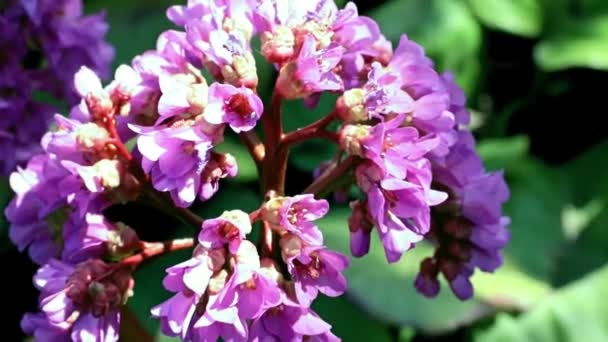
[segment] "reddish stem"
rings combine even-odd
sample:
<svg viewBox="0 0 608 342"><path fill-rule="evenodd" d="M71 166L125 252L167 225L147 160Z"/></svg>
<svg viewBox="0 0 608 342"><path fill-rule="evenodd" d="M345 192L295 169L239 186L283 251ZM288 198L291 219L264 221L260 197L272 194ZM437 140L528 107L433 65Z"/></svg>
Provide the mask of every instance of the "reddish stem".
<svg viewBox="0 0 608 342"><path fill-rule="evenodd" d="M249 216L251 223L252 223L260 219L261 209L257 209L249 214Z"/></svg>
<svg viewBox="0 0 608 342"><path fill-rule="evenodd" d="M288 151L279 151L278 147L283 136L281 108L282 98L275 89L273 93L270 105L264 113L262 117L262 121L265 137L264 144L266 153L263 165L263 177L265 193L270 190L275 190L279 195L284 193L285 176L287 165L287 161Z"/></svg>
<svg viewBox="0 0 608 342"><path fill-rule="evenodd" d="M102 120L105 126L112 139L112 143L116 148L120 156L127 161L132 161L132 155L123 143L117 131L116 126L116 120L112 117L106 117Z"/></svg>
<svg viewBox="0 0 608 342"><path fill-rule="evenodd" d="M263 243L262 248L262 252L264 256L271 256L273 251L273 232L271 228L269 223L263 220L262 243Z"/></svg>
<svg viewBox="0 0 608 342"><path fill-rule="evenodd" d="M337 181L337 179L344 175L344 174L350 170L350 168L357 163L360 157L354 156L350 156L345 159L332 168L328 169L320 176L309 186L302 193L318 194L325 190Z"/></svg>
<svg viewBox="0 0 608 342"><path fill-rule="evenodd" d="M279 146L279 150L284 150L295 144L313 138L318 137L330 140L338 143L338 134L326 131L325 128L336 118L333 112L321 119L309 125L287 134L282 138Z"/></svg>
<svg viewBox="0 0 608 342"><path fill-rule="evenodd" d="M120 265L125 266L136 266L145 260L168 252L181 250L191 248L194 246L194 239L190 238L186 238L182 239L178 239L161 242L142 242L142 251L139 253L128 257L120 261Z"/></svg>
<svg viewBox="0 0 608 342"><path fill-rule="evenodd" d="M256 164L258 168L260 168L265 156L265 149L264 145L260 140L256 133L253 131L249 131L247 132L243 132L239 134L242 141L248 148L249 152Z"/></svg>

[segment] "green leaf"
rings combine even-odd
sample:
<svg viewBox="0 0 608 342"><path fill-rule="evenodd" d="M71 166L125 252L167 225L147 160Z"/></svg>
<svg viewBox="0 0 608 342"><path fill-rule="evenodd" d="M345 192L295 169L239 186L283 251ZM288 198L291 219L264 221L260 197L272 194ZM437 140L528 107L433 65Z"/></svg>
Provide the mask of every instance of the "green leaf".
<svg viewBox="0 0 608 342"><path fill-rule="evenodd" d="M488 170L510 169L514 164L524 159L526 156L529 149L529 139L525 136L517 136L515 137L493 139L488 139L484 140L478 144L477 151L484 162L484 164Z"/></svg>
<svg viewBox="0 0 608 342"><path fill-rule="evenodd" d="M549 342L558 341L562 342L597 341L608 341L608 326L605 321L608 316L608 307L603 299L608 296L608 266L580 280L548 297L534 309L518 317L513 317L506 314L500 314L493 325L485 331L478 331L474 337L474 342L495 342L526 341Z"/></svg>
<svg viewBox="0 0 608 342"><path fill-rule="evenodd" d="M537 64L546 71L555 71L575 67L584 67L604 70L608 69L608 15L607 14L584 18L574 18L564 19L547 38L543 39L535 48L534 55Z"/></svg>
<svg viewBox="0 0 608 342"><path fill-rule="evenodd" d="M345 297L331 298L324 296L319 296L313 304L313 309L327 322L332 325L332 332L345 341L371 341L388 342L392 340L387 328L380 322L368 317L363 313L361 313L358 307L352 303Z"/></svg>
<svg viewBox="0 0 608 342"><path fill-rule="evenodd" d="M351 258L351 264L345 272L349 283L349 288L347 295L378 320L404 326L413 326L422 330L435 332L449 330L469 322L486 313L488 308L475 300L462 302L455 298L444 283L440 295L433 299L428 299L417 293L413 285L421 261L424 257L433 254L429 246L421 244L414 249L406 253L400 262L389 265L385 258L382 246L374 236L369 254L359 259ZM325 218L320 220L319 225L323 231L326 243L330 248L349 255L349 234L347 220L350 211L346 208L333 208Z"/></svg>
<svg viewBox="0 0 608 342"><path fill-rule="evenodd" d="M597 206L599 206L599 212L595 213L584 227L580 228L582 231L576 240L565 246L562 250L557 261L559 267L555 269L553 276L553 281L555 285L560 286L568 283L583 276L588 273L600 267L608 262L608 226L608 192L604 197L591 203L591 210L598 210L597 208L593 208L593 203Z"/></svg>
<svg viewBox="0 0 608 342"><path fill-rule="evenodd" d="M543 25L543 8L540 0L467 0L471 8L481 22L491 28L526 37L537 37L541 33Z"/></svg>
<svg viewBox="0 0 608 342"><path fill-rule="evenodd" d="M450 70L455 73L458 84L464 88L466 93L471 96L476 86L480 68L481 28L465 4L458 0L401 0L388 2L372 11L369 15L379 22L383 32L389 40L396 44L402 34L406 34L424 47L429 55L434 59L439 70L444 71Z"/></svg>
<svg viewBox="0 0 608 342"><path fill-rule="evenodd" d="M511 217L511 240L506 248L506 253L521 270L539 280L549 282L552 269L556 267L555 258L559 253L565 238L561 217L562 210L571 202L571 196L567 188L555 185L565 183L564 175L560 171L533 160L526 160L515 164L512 168L507 170L507 177L511 190L511 197L505 208L506 214Z"/></svg>
<svg viewBox="0 0 608 342"><path fill-rule="evenodd" d="M605 171L608 167L608 140L594 146L584 153L565 165L564 170L568 179L566 183L569 187L573 195L574 204L578 206L583 206L595 199L603 194L608 194L608 177L605 176Z"/></svg>
<svg viewBox="0 0 608 342"><path fill-rule="evenodd" d="M166 5L159 6L142 5L131 10L121 10L117 8L110 7L108 11L107 19L110 25L110 30L107 36L107 40L115 47L116 55L113 65L113 69L122 64L130 64L133 57L141 54L146 51L155 49L158 35L164 31L174 26L166 17L165 14Z"/></svg>
<svg viewBox="0 0 608 342"><path fill-rule="evenodd" d="M229 153L235 157L238 167L238 174L236 178L237 181L245 182L254 181L258 179L257 168L248 150L235 136L226 136L224 141L214 149L218 152L225 153Z"/></svg>

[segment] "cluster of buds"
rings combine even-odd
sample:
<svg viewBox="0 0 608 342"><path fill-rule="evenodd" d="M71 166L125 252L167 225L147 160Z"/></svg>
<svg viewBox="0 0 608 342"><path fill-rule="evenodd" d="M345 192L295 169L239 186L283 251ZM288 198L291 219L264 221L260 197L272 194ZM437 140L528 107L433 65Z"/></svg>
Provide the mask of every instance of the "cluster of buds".
<svg viewBox="0 0 608 342"><path fill-rule="evenodd" d="M310 307L319 294L338 297L348 289L343 272L350 262L346 256L326 248L322 231L314 222L329 213L329 202L319 197L335 191L338 199L351 202L352 214L348 221L353 257L363 257L369 251L372 232L376 230L389 263L395 262L410 249L425 240L437 246L434 255L424 260L414 286L424 295L433 296L439 292L438 274L442 273L460 300L474 295L469 278L476 268L490 273L502 263L500 252L508 240L508 218L502 216L502 204L509 196L501 173L486 173L476 152L473 137L465 128L469 121L463 92L455 84L450 74L439 75L421 47L403 35L395 52L374 21L359 15L353 3L340 10L332 0L297 1L279 0L192 0L185 6L173 6L166 11L169 19L184 30L168 30L159 36L156 47L117 69L114 80L105 88L91 69L83 68L75 75L75 88L82 99L67 118L56 116L57 129L41 139L44 152L11 176L11 184L17 195L6 211L13 241L43 266L36 277L42 291L41 314L25 316L23 328L42 339L50 333L80 341L85 333L101 341L118 340L118 309L131 292L130 274L140 262L165 252L194 247L191 258L168 269L162 285L175 295L150 310L165 334L188 341L337 340L330 327ZM213 219L202 219L188 209L194 203L208 201L218 190L222 179L236 176L239 168L233 155L217 151L227 128L242 138L258 167L263 197L256 211L230 210ZM140 242L135 232L122 224L107 222L102 213L108 206L143 198L195 226L199 238L161 242ZM320 165L312 184L298 195L284 193L289 149L295 144L313 138L325 138L339 147L335 158ZM302 98L307 106L315 106L322 92L338 94L334 110L322 119L292 132L284 132L281 123L283 101ZM257 36L261 41L261 53L279 72L271 99L265 106L257 91L258 79L251 41ZM60 319L47 304L58 293L67 298ZM262 142L254 129L260 122L265 134ZM45 279L62 279L61 286L50 285ZM341 124L336 132L328 129L336 120ZM249 233L259 230L257 242ZM204 78L203 68L214 80ZM131 151L125 142L135 141Z"/></svg>

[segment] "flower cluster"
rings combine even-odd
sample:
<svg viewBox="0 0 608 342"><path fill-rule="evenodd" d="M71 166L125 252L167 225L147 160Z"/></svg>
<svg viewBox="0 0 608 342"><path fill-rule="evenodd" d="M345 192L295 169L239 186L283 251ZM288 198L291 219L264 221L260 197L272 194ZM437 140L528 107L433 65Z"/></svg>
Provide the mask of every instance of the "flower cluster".
<svg viewBox="0 0 608 342"><path fill-rule="evenodd" d="M439 271L446 277L455 295L464 300L474 293L469 279L476 268L491 273L501 264L500 250L508 242L507 220L500 211L509 194L501 173L487 173L475 151L474 138L465 128L469 120L463 92L455 85L451 74L438 74L420 46L403 35L395 51L373 20L359 15L353 3L340 10L332 0L295 1L279 0L190 0L186 6L170 6L166 15L183 30L167 30L158 37L156 48L134 58L131 64L118 67L113 81L104 87L92 69L83 66L74 76L74 86L80 99L67 117L55 116L57 128L42 137L42 152L10 176L11 186L16 194L6 211L12 240L42 266L34 280L41 292L40 313L27 315L22 321L23 329L41 339L117 341L119 328L119 309L134 290L131 274L141 262L162 253L193 247L191 258L168 268L162 285L174 296L151 309L152 316L160 320L162 333L189 341L270 341L337 340L329 325L310 308L319 293L336 298L348 289L344 274L349 258L325 246L323 233L315 222L329 212L329 202L319 197L333 191L343 203L356 193L348 221L352 255L360 258L369 252L372 230L377 232L389 264L398 261L404 253L425 239L437 247L433 256L424 260L414 286L426 296L439 293ZM239 168L234 157L217 149L229 131L240 136L258 167L263 198L257 209L249 213L230 208L217 218L202 219L188 208L194 203L207 201L217 192L223 179L236 176ZM135 231L119 222L108 222L103 211L115 204L136 201L159 208L195 226L198 237L158 242L140 242ZM300 194L286 194L284 189L289 150L295 144L313 138L325 138L339 147L335 158L319 166L315 181ZM338 95L333 111L321 120L292 132L282 132L282 102L301 98L307 106L314 106L324 91ZM278 75L271 100L265 105L258 95L258 77L251 40L260 39L262 56L276 68ZM260 122L265 135L262 142L254 129ZM328 130L336 120L340 123L337 131Z"/></svg>
<svg viewBox="0 0 608 342"><path fill-rule="evenodd" d="M113 49L102 39L108 29L103 13L83 17L81 1L37 1L9 0L0 4L0 83L0 111L2 115L0 122L0 153L4 156L0 160L0 175L6 175L39 151L38 141L46 130L55 109L47 104L32 99L32 93L44 92L73 104L77 97L71 85L74 74L82 65L86 65L102 75L107 75L114 55Z"/></svg>

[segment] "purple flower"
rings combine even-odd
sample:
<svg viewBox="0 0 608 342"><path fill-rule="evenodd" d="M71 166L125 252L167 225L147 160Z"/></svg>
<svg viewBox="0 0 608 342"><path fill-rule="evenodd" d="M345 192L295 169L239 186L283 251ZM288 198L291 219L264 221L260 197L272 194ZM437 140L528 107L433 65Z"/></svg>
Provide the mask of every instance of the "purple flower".
<svg viewBox="0 0 608 342"><path fill-rule="evenodd" d="M344 125L341 131L341 144L348 153L369 159L374 162L377 166L390 175L401 179L405 178L408 165L414 163L438 145L439 141L431 137L419 138L419 134L418 130L412 127L401 127L403 120L403 116L399 116L389 121L381 122L373 126L361 125Z"/></svg>
<svg viewBox="0 0 608 342"><path fill-rule="evenodd" d="M177 206L186 207L192 203L201 189L201 175L209 159L209 154L215 139L205 134L200 126L177 128L138 127L131 124L131 129L140 134L138 139L137 146L142 155L142 166L145 172L150 172L154 188L163 192L169 192Z"/></svg>
<svg viewBox="0 0 608 342"><path fill-rule="evenodd" d="M39 336L55 336L67 339L68 335L73 341L86 341L92 339L98 341L118 341L118 336L120 313L119 308L134 283L128 273L118 271L110 272L110 266L99 260L92 260L73 266L51 258L49 263L39 269L34 278L34 283L41 292L40 301L41 314L26 314L22 321L22 326L26 332Z"/></svg>
<svg viewBox="0 0 608 342"><path fill-rule="evenodd" d="M325 91L338 91L343 89L343 85L339 77L333 70L339 63L345 48L338 45L331 45L321 50L317 50L315 46L317 41L311 36L306 36L305 40L295 61L285 65L281 68L277 82L277 90L281 95L287 99L305 98L315 93Z"/></svg>
<svg viewBox="0 0 608 342"><path fill-rule="evenodd" d="M501 250L509 240L510 235L507 229L510 220L502 215L502 204L509 198L509 192L501 173L485 173L479 156L475 153L472 135L463 131L458 133L459 140L446 157L437 159L432 167L437 181L448 190L449 199L436 208L437 219L428 238L436 242L437 248L434 256L423 261L416 285L419 291L428 296L435 296L438 292L437 277L440 271L448 281L452 290L457 297L463 300L470 298L473 294L473 288L469 279L477 268L485 272L494 272L502 263ZM443 236L441 240L435 239L439 235Z"/></svg>
<svg viewBox="0 0 608 342"><path fill-rule="evenodd" d="M253 129L260 118L264 110L262 101L251 89L245 88L237 88L231 85L215 83L210 86L209 92L210 100L209 108L205 111L205 120L213 124L219 124L226 123L237 133Z"/></svg>
<svg viewBox="0 0 608 342"><path fill-rule="evenodd" d="M201 188L199 194L200 201L205 201L212 197L219 189L219 181L227 177L235 177L238 172L238 166L235 158L231 155L212 152L210 158L201 175Z"/></svg>
<svg viewBox="0 0 608 342"><path fill-rule="evenodd" d="M255 89L258 81L255 60L251 52L250 41L253 31L253 27L250 21L251 13L250 5L243 1L240 5L230 1L225 1L225 7L212 7L200 6L195 9L199 17L186 19L189 15L182 16L185 20L178 20L185 23L187 38L195 54L201 55L206 67L217 80L231 84L238 87L242 86Z"/></svg>
<svg viewBox="0 0 608 342"><path fill-rule="evenodd" d="M43 264L60 252L58 243L61 238L63 225L67 217L66 200L61 195L61 182L68 174L55 159L47 155L39 155L32 158L25 169L19 169L10 176L10 185L15 194L5 211L6 216L10 224L9 236L22 252L28 245L30 257L38 264Z"/></svg>
<svg viewBox="0 0 608 342"><path fill-rule="evenodd" d="M248 340L258 342L270 340L273 341L300 341L304 340L308 337L320 341L340 341L337 337L331 333L331 326L320 318L312 309L300 306L290 300L284 294L282 303L276 307L269 310L262 316L252 322Z"/></svg>
<svg viewBox="0 0 608 342"><path fill-rule="evenodd" d="M198 237L200 245L207 249L217 248L227 244L229 252L233 254L237 252L241 242L252 230L249 215L241 210L224 211L221 216L215 219L206 220L203 222L201 231Z"/></svg>
<svg viewBox="0 0 608 342"><path fill-rule="evenodd" d="M138 241L137 234L129 227L121 223L113 224L107 221L103 215L98 213L89 212L85 214L84 221L81 216L74 213L70 216L63 228L64 244L63 248L62 259L69 262L74 263L85 261L92 258L99 258L105 255L124 255L135 247Z"/></svg>
<svg viewBox="0 0 608 342"><path fill-rule="evenodd" d="M344 8L338 12L332 27L334 34L333 41L346 48L347 53L355 53L367 49L380 39L381 33L377 23L373 20L367 17L359 16L357 8L353 2L348 2Z"/></svg>
<svg viewBox="0 0 608 342"><path fill-rule="evenodd" d="M330 250L324 247L311 247L307 246L300 249L298 255L292 256L283 253L284 257L288 257L285 261L295 284L295 293L299 303L303 306L309 306L317 296L319 292L331 297L336 297L341 295L347 290L347 282L342 272L348 265L348 258L341 254ZM282 245L293 245L293 242L289 242L281 241ZM286 235L283 239L293 239L293 236ZM288 251L293 255L297 251Z"/></svg>
<svg viewBox="0 0 608 342"><path fill-rule="evenodd" d="M368 208L370 215L376 223L378 233L384 246L388 262L396 262L404 252L408 250L426 234L430 227L430 207L439 204L445 200L447 194L430 189L431 174L430 163L425 159L421 159L417 162L412 164L412 169L408 171L408 178L404 180L385 175L379 167L372 163L366 162L357 167L356 174L358 185L368 195Z"/></svg>
<svg viewBox="0 0 608 342"><path fill-rule="evenodd" d="M221 269L226 259L225 252L221 249L209 251L202 248L197 248L194 252L192 258L177 265L171 267L166 270L167 274L163 280L163 284L166 289L172 292L177 292L174 296L159 305L152 308L151 312L154 317L160 318L161 322L161 328L164 334L170 336L181 336L184 340L189 332L189 328L194 316L196 307L201 297L206 291L212 276Z"/></svg>
<svg viewBox="0 0 608 342"><path fill-rule="evenodd" d="M226 340L246 340L248 333L247 320L258 318L267 310L278 305L281 299L281 294L276 279L277 270L266 261L262 266L255 246L246 239L240 243L237 250L227 252L226 245L230 246L230 242L217 240L221 247L209 250L201 244L196 248L192 259L167 269L168 274L163 281L165 288L176 293L172 298L152 309L153 316L160 318L163 333L172 336L180 335L183 339L199 341L211 339L215 340L220 337ZM200 234L213 237L214 227L207 226L209 234Z"/></svg>
<svg viewBox="0 0 608 342"><path fill-rule="evenodd" d="M370 233L374 226L374 222L368 211L368 205L366 201L355 201L350 203L352 213L348 220L350 235L350 246L351 254L356 257L361 257L365 255L369 252L371 235Z"/></svg>
<svg viewBox="0 0 608 342"><path fill-rule="evenodd" d="M313 222L322 217L329 211L329 203L325 200L316 200L312 194L304 194L291 197L275 197L266 202L262 210L262 216L264 220L272 224L279 230L286 230L296 235L309 244L319 246L323 244L323 237L319 229Z"/></svg>

